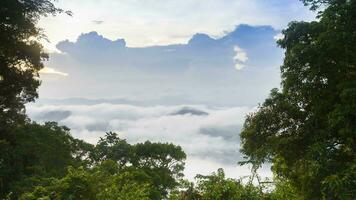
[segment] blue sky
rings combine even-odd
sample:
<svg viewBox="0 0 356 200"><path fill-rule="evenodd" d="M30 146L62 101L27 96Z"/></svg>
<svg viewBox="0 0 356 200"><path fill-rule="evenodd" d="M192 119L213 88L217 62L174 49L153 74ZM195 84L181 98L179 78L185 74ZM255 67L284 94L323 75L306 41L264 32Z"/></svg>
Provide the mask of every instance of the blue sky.
<svg viewBox="0 0 356 200"><path fill-rule="evenodd" d="M45 63L45 69L41 71L42 84L39 91L40 98L37 103L28 105L27 110L32 119L39 121L54 120L69 127L74 136L94 143L108 131L115 131L132 143L146 140L175 143L181 145L188 155L186 174L191 180L196 173L208 174L220 167L225 169L228 176L236 177L249 174L249 167L239 167L236 163L242 159L239 149L239 133L243 124L246 114L255 110L257 105L265 99L272 88L279 87L280 79L279 68L283 60L283 50L277 47L276 40L281 37L280 31L291 21L312 21L316 13L311 12L297 0L157 0L60 0L57 6L74 12L73 17L62 15L40 19L39 24L47 34L51 43L43 42L44 46L50 53L50 60ZM266 168L261 171L262 176L271 176L270 171Z"/></svg>

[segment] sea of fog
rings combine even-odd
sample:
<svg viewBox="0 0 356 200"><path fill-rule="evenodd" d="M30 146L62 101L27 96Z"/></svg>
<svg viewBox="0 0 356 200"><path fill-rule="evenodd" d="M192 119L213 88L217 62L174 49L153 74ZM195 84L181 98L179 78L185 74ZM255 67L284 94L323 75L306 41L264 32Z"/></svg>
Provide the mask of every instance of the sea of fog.
<svg viewBox="0 0 356 200"><path fill-rule="evenodd" d="M238 161L243 161L243 155L239 152L240 146L239 134L243 125L244 120L247 113L251 112L256 108L250 107L216 107L201 105L171 105L167 106L159 105L134 105L101 101L90 101L90 103L78 101L63 100L61 101L44 101L27 105L27 112L31 119L40 123L47 121L56 121L61 125L65 125L71 129L71 134L75 137L94 144L109 131L117 132L121 138L126 140L132 144L149 140L153 142L167 142L176 144L181 146L187 155L185 170L185 177L193 181L196 174L208 174L214 172L219 168L223 168L227 176L233 178L237 178L250 175L250 166L239 166ZM263 177L271 177L271 170L266 166L259 170L259 174Z"/></svg>

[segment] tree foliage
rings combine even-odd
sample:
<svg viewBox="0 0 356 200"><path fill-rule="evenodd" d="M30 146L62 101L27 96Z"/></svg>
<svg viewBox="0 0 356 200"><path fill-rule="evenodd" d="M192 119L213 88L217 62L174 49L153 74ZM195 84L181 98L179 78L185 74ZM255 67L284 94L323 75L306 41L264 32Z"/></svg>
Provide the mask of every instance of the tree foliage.
<svg viewBox="0 0 356 200"><path fill-rule="evenodd" d="M182 185L184 190L179 190L172 193L170 197L171 200L234 200L260 200L269 199L270 195L268 192L264 192L262 188L253 184L251 181L245 184L241 180L237 180L229 178L226 178L223 169L218 169L217 172L207 176L203 175L196 175L196 186L192 183L186 182Z"/></svg>
<svg viewBox="0 0 356 200"><path fill-rule="evenodd" d="M273 169L277 176L288 179L307 199L354 199L356 195L356 173L355 169L356 161L356 145L355 141L356 127L356 17L356 0L307 1L303 1L315 6L320 3L325 3L326 9L319 14L319 21L309 22L292 22L287 29L283 31L284 39L279 41L279 45L286 50L284 63L281 69L282 76L281 91L273 89L268 99L260 106L258 111L247 117L241 137L243 146L242 152L246 154L250 162L258 165L267 161L273 163Z"/></svg>
<svg viewBox="0 0 356 200"><path fill-rule="evenodd" d="M119 138L116 133L108 132L105 137L100 139L95 149L95 156L94 160L99 163L108 159L116 161L119 165L119 168L123 170L132 169L139 169L147 175L148 179L151 180L155 190L152 195L157 199L167 196L169 191L173 189L178 185L178 181L183 177L184 162L186 155L180 146L166 143L152 143L148 141L132 145L127 143L126 141Z"/></svg>
<svg viewBox="0 0 356 200"><path fill-rule="evenodd" d="M42 31L35 25L41 16L54 15L64 11L53 6L52 0L1 0L0 4L0 89L0 125L3 126L6 124L22 121L25 117L24 112L24 104L33 101L38 96L37 89L40 84L39 76L39 72L43 67L43 61L48 59L48 55L44 52L39 40L44 38Z"/></svg>
<svg viewBox="0 0 356 200"><path fill-rule="evenodd" d="M119 138L116 133L108 132L105 137L101 138L97 145L92 145L73 138L66 127L60 126L53 122L49 122L43 125L32 123L27 123L5 132L9 135L1 135L7 139L0 140L0 194L0 199L7 196L11 199L18 199L21 195L21 199L139 199L164 199L170 191L176 188L183 172L185 155L181 148L172 144L144 142L132 145Z"/></svg>
<svg viewBox="0 0 356 200"><path fill-rule="evenodd" d="M126 172L120 173L117 162L112 161L106 161L94 168L95 169L86 170L81 167L77 168L70 167L66 176L60 179L53 179L47 186L38 186L31 192L25 193L19 198L23 200L48 199L76 199L99 200L135 200L139 199L146 200L150 199L149 193L150 187L149 183L141 182L137 181L137 176L141 176L135 172Z"/></svg>
<svg viewBox="0 0 356 200"><path fill-rule="evenodd" d="M34 123L30 123L12 129L5 132L0 138L7 138L5 139L0 139L0 199L12 191L14 198L34 185L41 182L45 179L53 177L60 177L65 175L67 166L86 166L85 157L86 152L92 151L93 146L82 141L73 138L69 133L69 129L65 127L59 126L55 123L48 123L41 125Z"/></svg>

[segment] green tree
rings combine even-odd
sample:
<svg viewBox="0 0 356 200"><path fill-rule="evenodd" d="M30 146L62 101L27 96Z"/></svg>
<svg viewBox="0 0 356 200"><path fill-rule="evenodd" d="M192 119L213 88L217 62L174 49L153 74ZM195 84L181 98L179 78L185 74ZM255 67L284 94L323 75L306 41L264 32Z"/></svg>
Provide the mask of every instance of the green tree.
<svg viewBox="0 0 356 200"><path fill-rule="evenodd" d="M292 22L287 29L283 31L284 38L277 43L286 50L284 62L281 68L282 77L281 90L273 89L270 95L260 107L258 111L249 115L246 120L241 136L242 142L242 150L249 162L258 165L267 161L273 163L273 170L277 177L288 180L306 199L356 199L356 193L356 144L355 140L356 128L356 18L356 0L304 0L305 4L309 5L315 10L321 5L326 9L318 13L319 21L309 22Z"/></svg>
<svg viewBox="0 0 356 200"><path fill-rule="evenodd" d="M196 180L197 178L197 188L200 192L202 196L201 200L223 200L227 199L234 200L260 200L264 199L264 195L262 191L257 187L250 183L243 185L241 181L228 178L226 178L223 169L218 169L217 173L213 173L212 175L205 176L201 175L197 175Z"/></svg>
<svg viewBox="0 0 356 200"><path fill-rule="evenodd" d="M152 143L148 141L132 145L127 143L125 140L120 139L116 133L108 132L105 137L101 138L95 148L95 155L93 160L100 163L101 162L108 159L116 161L118 163L121 170L140 170L148 176L142 178L152 181L152 186L155 191L151 192L153 199L160 199L167 196L170 190L172 190L179 185L178 180L183 177L184 163L186 156L181 147L172 144L164 143Z"/></svg>
<svg viewBox="0 0 356 200"><path fill-rule="evenodd" d="M66 169L68 165L77 166L86 166L85 156L93 147L89 144L73 138L69 133L69 129L53 122L42 125L34 123L30 123L16 127L6 132L6 136L7 140L0 140L0 198L4 198L11 191L14 198L25 191L32 189L33 186L41 183L46 179L53 177L60 177L66 174Z"/></svg>
<svg viewBox="0 0 356 200"><path fill-rule="evenodd" d="M196 175L196 186L192 183L184 183L185 189L176 191L174 191L170 197L171 200L265 200L269 199L269 193L264 193L262 187L253 185L251 181L246 184L242 184L242 180L237 180L229 178L226 178L223 169L218 169L217 172L207 176L201 175Z"/></svg>
<svg viewBox="0 0 356 200"><path fill-rule="evenodd" d="M85 169L82 167L76 168L70 167L66 176L60 179L52 179L50 183L38 186L31 192L26 193L21 196L20 199L25 200L48 199L74 199L103 200L135 200L139 199L146 200L150 200L150 184L147 182L143 182L137 181L137 176L141 176L139 171L121 172L120 173L118 163L108 160L91 169Z"/></svg>
<svg viewBox="0 0 356 200"><path fill-rule="evenodd" d="M272 183L274 188L272 192L270 194L270 199L273 200L286 200L284 199L293 200L304 200L303 195L299 194L295 187L287 180L282 180L277 177L275 177Z"/></svg>
<svg viewBox="0 0 356 200"><path fill-rule="evenodd" d="M175 188L179 183L178 181L184 176L183 173L185 163L184 162L186 155L180 146L177 146L173 144L163 143L152 143L146 140L146 142L133 145L134 156L131 161L132 165L143 170L152 178L153 184L158 190L163 197L167 196L169 191Z"/></svg>
<svg viewBox="0 0 356 200"><path fill-rule="evenodd" d="M147 175L142 170L135 168L130 167L123 169L118 162L111 160L106 160L93 168L92 173L92 177L91 181L96 184L95 191L97 199L133 199L153 199L154 194L155 190L152 186L152 182Z"/></svg>
<svg viewBox="0 0 356 200"><path fill-rule="evenodd" d="M110 160L114 160L119 163L120 168L122 168L126 166L130 161L133 155L132 148L132 146L125 141L127 140L120 139L116 133L112 132L107 132L104 138L100 138L95 148L96 149L95 154L93 158L96 162L101 162L110 159Z"/></svg>
<svg viewBox="0 0 356 200"><path fill-rule="evenodd" d="M0 3L0 90L0 128L7 124L21 121L25 118L24 109L24 104L33 101L38 96L37 89L40 84L39 76L39 72L43 67L43 60L48 59L48 55L43 51L43 47L38 41L44 38L42 30L35 25L41 16L54 15L64 11L53 6L52 0L1 0Z"/></svg>
<svg viewBox="0 0 356 200"><path fill-rule="evenodd" d="M179 187L171 192L169 198L169 200L201 200L201 197L202 199L200 192L196 189L195 184L186 180L181 180Z"/></svg>

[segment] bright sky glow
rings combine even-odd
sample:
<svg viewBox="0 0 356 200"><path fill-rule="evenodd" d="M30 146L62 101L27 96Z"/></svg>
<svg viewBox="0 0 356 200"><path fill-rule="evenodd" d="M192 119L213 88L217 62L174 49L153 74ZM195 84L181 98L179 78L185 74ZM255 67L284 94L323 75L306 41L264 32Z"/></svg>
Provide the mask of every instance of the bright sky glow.
<svg viewBox="0 0 356 200"><path fill-rule="evenodd" d="M63 76L68 76L68 74L63 72L58 71L52 68L46 67L44 67L41 71L40 69L40 74L51 74Z"/></svg>
<svg viewBox="0 0 356 200"><path fill-rule="evenodd" d="M178 43L186 43L189 38L194 34L199 32L208 34L212 36L219 37L232 30L239 24L260 25L270 25L277 29L285 28L288 23L292 20L308 20L313 19L314 14L304 7L300 1L296 0L206 0L132 0L60 0L57 5L66 10L71 10L73 13L73 17L62 15L44 18L40 22L40 26L44 28L51 42L45 44L47 49L54 51L57 42L67 39L74 41L81 33L95 31L112 40L120 38L124 38L129 46L143 46L158 45Z"/></svg>

